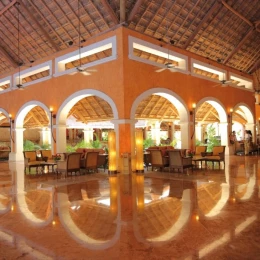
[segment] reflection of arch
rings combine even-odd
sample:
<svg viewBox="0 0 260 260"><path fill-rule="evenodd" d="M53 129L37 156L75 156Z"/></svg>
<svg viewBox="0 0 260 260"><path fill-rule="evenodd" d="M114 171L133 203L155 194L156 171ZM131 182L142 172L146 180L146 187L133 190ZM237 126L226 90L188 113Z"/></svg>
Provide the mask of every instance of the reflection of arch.
<svg viewBox="0 0 260 260"><path fill-rule="evenodd" d="M256 180L256 179L255 172L252 176L251 175L247 184L242 184L237 186L240 187L241 187L245 189L245 190L244 194L239 198L242 200L246 200L251 199L249 198L253 195L254 191L254 188Z"/></svg>
<svg viewBox="0 0 260 260"><path fill-rule="evenodd" d="M215 206L211 209L209 213L204 216L208 217L212 217L218 215L223 208L227 202L229 197L230 192L229 185L225 183L222 183L221 186L222 187L221 192L221 197Z"/></svg>
<svg viewBox="0 0 260 260"><path fill-rule="evenodd" d="M87 247L95 250L99 250L108 248L114 245L120 237L121 227L119 223L120 218L120 214L118 214L118 215L115 222L116 226L116 231L112 238L109 240L102 241L94 239L82 232L73 221L70 214L69 209L69 200L68 193L63 190L62 192L63 186L60 193L59 191L57 194L57 198L59 206L58 208L59 212L59 217L64 227L70 234L75 240ZM117 212L120 212L120 208L119 211Z"/></svg>
<svg viewBox="0 0 260 260"><path fill-rule="evenodd" d="M168 241L174 238L175 234L176 236L188 221L190 217L191 213L191 199L190 201L191 195L191 190L187 189L183 191L183 196L181 200L181 203L182 207L177 221L163 234L157 237L147 239L142 236L141 233L138 228L136 218L134 221L134 231L135 235L138 240L138 241L143 242L147 241L148 242L156 242L156 243ZM149 208L149 205L145 206ZM135 218L137 217L135 213ZM162 202L164 201L160 201L158 202Z"/></svg>
<svg viewBox="0 0 260 260"><path fill-rule="evenodd" d="M44 219L44 220L37 217L29 210L26 197L26 193L21 193L17 195L17 204L21 212L31 223L41 226L45 226L49 224L52 221L53 217L53 208L51 211L48 217L49 218ZM52 194L52 199L53 197L53 192Z"/></svg>
<svg viewBox="0 0 260 260"><path fill-rule="evenodd" d="M71 108L79 101L85 97L94 95L99 97L105 100L111 106L113 113L114 119L118 119L118 112L115 104L113 100L105 94L103 92L91 89L83 89L85 90L81 90L74 93L65 100L64 101L60 107L57 113L57 119L60 125L61 124L66 124L67 116Z"/></svg>

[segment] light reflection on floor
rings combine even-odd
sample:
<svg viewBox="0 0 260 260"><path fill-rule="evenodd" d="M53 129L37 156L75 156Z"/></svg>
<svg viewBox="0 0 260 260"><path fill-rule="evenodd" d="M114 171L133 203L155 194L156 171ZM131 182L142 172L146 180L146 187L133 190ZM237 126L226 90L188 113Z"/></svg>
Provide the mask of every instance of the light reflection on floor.
<svg viewBox="0 0 260 260"><path fill-rule="evenodd" d="M154 171L141 174L128 174L109 175L101 170L99 173L62 179L57 179L55 175L23 176L23 163L12 163L0 162L0 253L1 259L15 259L21 257L28 259L209 259L260 259L260 194L259 190L260 182L260 171L258 167L259 157L255 156L232 156L226 158L226 169L197 169L187 174Z"/></svg>

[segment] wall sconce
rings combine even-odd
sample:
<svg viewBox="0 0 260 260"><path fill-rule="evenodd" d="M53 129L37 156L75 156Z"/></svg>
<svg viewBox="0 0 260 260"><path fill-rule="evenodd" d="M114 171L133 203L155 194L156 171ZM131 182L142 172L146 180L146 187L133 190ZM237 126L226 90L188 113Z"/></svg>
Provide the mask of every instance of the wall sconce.
<svg viewBox="0 0 260 260"><path fill-rule="evenodd" d="M143 131L141 130L137 130L135 133L135 137L136 155L136 172L143 173L144 171L143 150Z"/></svg>
<svg viewBox="0 0 260 260"><path fill-rule="evenodd" d="M108 134L108 140L109 158L109 166L108 173L110 174L117 173L116 158L116 140L115 131L110 131Z"/></svg>
<svg viewBox="0 0 260 260"><path fill-rule="evenodd" d="M51 115L50 121L51 133L53 141L56 143L56 139L54 138L53 129L53 117L55 120L56 116L57 115L53 114L53 109L54 108L50 107L50 111Z"/></svg>
<svg viewBox="0 0 260 260"><path fill-rule="evenodd" d="M13 115L9 114L10 129L10 137L13 143L15 143L14 139L13 138L12 132L14 120L12 120L12 116Z"/></svg>
<svg viewBox="0 0 260 260"><path fill-rule="evenodd" d="M193 103L192 106L192 111L190 111L190 115L194 115L195 114L196 104L197 103Z"/></svg>
<svg viewBox="0 0 260 260"><path fill-rule="evenodd" d="M192 119L193 125L193 130L191 138L192 140L195 133L195 115L196 103L193 103L192 106L192 111L190 111L190 115L194 116L193 117Z"/></svg>

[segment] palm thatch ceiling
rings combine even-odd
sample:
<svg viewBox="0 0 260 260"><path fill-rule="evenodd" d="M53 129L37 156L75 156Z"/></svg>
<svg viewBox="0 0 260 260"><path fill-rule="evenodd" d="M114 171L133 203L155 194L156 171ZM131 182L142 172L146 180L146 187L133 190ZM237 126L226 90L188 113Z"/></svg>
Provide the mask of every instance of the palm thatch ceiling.
<svg viewBox="0 0 260 260"><path fill-rule="evenodd" d="M82 41L86 42L91 38L108 31L121 24L130 29L157 39L162 42L172 44L179 48L221 63L245 73L253 74L257 80L256 89L260 91L260 0L247 1L241 0L157 0L13 0L1 0L0 5L0 76L12 72L21 66L29 66L33 63L60 51L81 45ZM175 107L159 96L151 96L141 103L136 113L136 118L150 118L156 115L157 120L163 117L167 119L178 119L178 114ZM104 120L110 120L113 115L107 104L100 104L101 100L96 99L96 108L87 98L77 104L70 112L78 121L84 122L95 121L96 116ZM49 123L45 112L31 111L25 119L25 126L30 127L47 125ZM196 117L198 121L202 120L207 121L217 120L217 114L213 107L209 109L207 118L198 108ZM9 119L1 118L1 123L8 124ZM152 102L157 102L153 108L149 108ZM90 58L94 60L100 58L94 56ZM103 53L98 55L109 55L109 53ZM40 115L36 117L34 112Z"/></svg>

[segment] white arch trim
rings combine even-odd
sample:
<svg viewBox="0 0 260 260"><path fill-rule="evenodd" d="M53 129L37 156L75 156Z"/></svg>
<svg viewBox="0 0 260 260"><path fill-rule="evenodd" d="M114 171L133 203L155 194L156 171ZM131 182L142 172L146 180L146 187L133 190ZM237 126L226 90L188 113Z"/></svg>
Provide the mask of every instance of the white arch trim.
<svg viewBox="0 0 260 260"><path fill-rule="evenodd" d="M74 93L66 99L64 101L60 107L57 112L57 119L60 125L61 124L66 125L66 122L67 116L70 110L77 102L86 97L91 96L97 96L103 99L108 102L108 103L111 107L113 112L114 119L118 119L118 111L114 102L111 98L102 92L97 90L91 89L83 89L85 90L81 90Z"/></svg>
<svg viewBox="0 0 260 260"><path fill-rule="evenodd" d="M254 117L252 112L248 106L244 103L239 103L233 108L233 112L234 111L239 108L243 111L246 117L247 121L247 123L252 123L253 125L254 121Z"/></svg>
<svg viewBox="0 0 260 260"><path fill-rule="evenodd" d="M48 107L44 104L38 101L34 100L24 104L19 110L15 119L15 128L21 128L23 127L24 119L30 110L37 106L39 106L44 109L47 113L49 118L50 118L50 112Z"/></svg>
<svg viewBox="0 0 260 260"><path fill-rule="evenodd" d="M217 99L213 97L206 97L202 99L197 103L196 107L198 107L204 103L205 102L206 102L213 106L217 111L219 115L220 122L225 123L223 122L227 122L227 114L223 104Z"/></svg>
<svg viewBox="0 0 260 260"><path fill-rule="evenodd" d="M4 114L7 118L9 118L9 114L5 109L1 108L0 107L0 112Z"/></svg>
<svg viewBox="0 0 260 260"><path fill-rule="evenodd" d="M131 120L135 119L135 113L137 108L141 101L145 99L148 96L155 94L163 97L170 101L176 108L180 116L180 121L184 121L185 122L189 121L188 114L189 114L189 110L185 104L185 103L182 98L172 91L164 88L151 88L138 96L133 103L131 110L130 117Z"/></svg>

